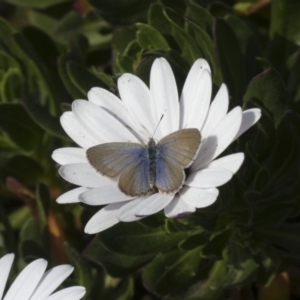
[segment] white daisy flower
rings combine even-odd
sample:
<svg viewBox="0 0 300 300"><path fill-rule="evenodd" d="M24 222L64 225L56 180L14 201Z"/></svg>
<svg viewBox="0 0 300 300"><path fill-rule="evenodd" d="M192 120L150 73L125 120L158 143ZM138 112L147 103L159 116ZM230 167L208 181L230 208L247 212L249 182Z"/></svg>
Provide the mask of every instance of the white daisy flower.
<svg viewBox="0 0 300 300"><path fill-rule="evenodd" d="M126 222L138 220L142 217L149 216L163 209L166 217L177 217L189 214L200 208L208 206L215 202L219 193L217 188L230 180L240 167L244 159L244 153L238 153L218 158L225 149L244 132L257 122L261 114L260 109L250 109L243 112L241 107L236 107L228 112L229 98L226 86L222 84L215 98L211 103L212 86L211 73L208 63L202 59L197 60L192 67L185 82L182 93L179 100L175 79L171 67L164 58L158 58L153 63L150 76L150 89L137 77L131 74L124 74L117 80L121 100L111 93L101 88L92 88L88 94L88 100L75 100L72 105L72 111L64 113L61 118L61 124L65 131L80 147L76 148L63 148L55 150L52 156L55 161L62 166L59 171L61 176L68 182L80 186L63 194L57 199L57 203L67 203L82 202L89 205L107 205L90 219L85 228L85 232L91 234L102 231L121 221ZM157 192L147 196L140 197L127 195L118 188L118 182L97 172L88 161L86 153L87 149L103 143L122 142L143 143L147 145L159 123L154 139L159 140L173 132L187 128L196 128L201 132L202 140L198 154L188 170L186 178L181 189L175 194L165 194Z"/></svg>
<svg viewBox="0 0 300 300"><path fill-rule="evenodd" d="M14 258L14 254L8 254L0 259L0 300L63 300L77 300L82 299L86 292L84 287L77 286L66 288L55 293L53 293L56 288L72 273L74 268L69 265L62 265L49 270L45 272L47 265L47 261L43 259L38 259L32 262L24 268L14 281L3 298L3 295L7 280Z"/></svg>

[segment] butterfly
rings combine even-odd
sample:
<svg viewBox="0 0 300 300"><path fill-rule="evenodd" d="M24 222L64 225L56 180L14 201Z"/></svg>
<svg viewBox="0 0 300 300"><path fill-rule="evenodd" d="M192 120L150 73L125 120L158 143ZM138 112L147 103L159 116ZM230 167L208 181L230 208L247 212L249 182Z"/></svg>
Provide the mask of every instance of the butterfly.
<svg viewBox="0 0 300 300"><path fill-rule="evenodd" d="M156 143L152 137L146 145L128 142L129 143L120 142L106 143L94 146L87 150L87 158L90 164L102 175L112 178L118 178L118 186L121 191L129 196L143 196L157 191L161 193L170 194L175 194L183 185L185 178L185 174L184 169L189 167L193 162L197 156L201 141L201 135L198 129L192 128L187 129L182 129L172 133L164 137Z"/></svg>

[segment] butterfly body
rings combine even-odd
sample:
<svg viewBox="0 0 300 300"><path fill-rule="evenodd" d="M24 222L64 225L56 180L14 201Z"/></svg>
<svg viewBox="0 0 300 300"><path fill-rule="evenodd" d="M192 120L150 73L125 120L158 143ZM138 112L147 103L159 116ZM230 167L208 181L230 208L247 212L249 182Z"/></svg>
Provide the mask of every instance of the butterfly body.
<svg viewBox="0 0 300 300"><path fill-rule="evenodd" d="M91 165L100 173L105 176L119 179L118 185L121 191L130 196L143 196L158 190L160 193L173 194L177 192L183 185L185 178L184 169L190 166L194 160L198 152L200 146L201 138L200 132L196 129L182 129L168 135L156 143L151 137L147 145L132 143L110 143L102 144L92 147L87 150L87 158Z"/></svg>
<svg viewBox="0 0 300 300"><path fill-rule="evenodd" d="M154 141L152 137L149 141L147 150L148 154L149 162L149 184L151 188L153 188L155 184L156 174L156 163L157 149L155 141Z"/></svg>

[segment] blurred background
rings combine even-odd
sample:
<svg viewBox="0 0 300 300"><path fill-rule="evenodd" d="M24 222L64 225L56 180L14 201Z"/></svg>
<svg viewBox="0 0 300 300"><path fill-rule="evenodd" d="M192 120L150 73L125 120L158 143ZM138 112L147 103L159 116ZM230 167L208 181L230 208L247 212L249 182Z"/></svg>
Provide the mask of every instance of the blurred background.
<svg viewBox="0 0 300 300"><path fill-rule="evenodd" d="M295 0L112 0L0 0L0 256L14 251L18 257L11 281L25 264L39 257L46 258L51 266L70 262L75 268L75 274L65 285L80 284L87 288L86 300L168 299L195 300L200 299L271 300L300 299L300 180L299 176L300 160L300 0ZM151 65L155 57L165 57L172 66L180 92L189 69L196 59L205 58L211 65L214 95L223 81L228 85L230 96L230 108L239 105L245 108L259 107L264 112L260 122L230 147L226 153L245 151L246 157L244 165L232 181L220 189L220 196L215 204L183 219L167 220L161 213L138 222L119 224L96 236L84 234L84 225L99 208L80 204L58 205L55 201L58 196L74 187L59 177L58 167L50 157L54 149L75 145L62 129L59 118L64 111L69 111L73 100L87 98L87 92L93 87L102 87L118 95L116 81L123 72L134 73L148 84Z"/></svg>

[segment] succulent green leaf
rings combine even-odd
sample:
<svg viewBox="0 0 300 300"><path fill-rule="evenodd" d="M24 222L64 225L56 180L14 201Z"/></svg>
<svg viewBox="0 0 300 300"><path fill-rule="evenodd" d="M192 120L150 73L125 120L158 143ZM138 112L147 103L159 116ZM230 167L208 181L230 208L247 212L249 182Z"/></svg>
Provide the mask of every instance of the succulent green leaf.
<svg viewBox="0 0 300 300"><path fill-rule="evenodd" d="M170 48L167 42L161 34L161 33L151 26L146 24L138 23L137 25L136 23L137 30L138 28L136 35L137 40L141 47L146 50L152 50L159 49L166 50L170 49Z"/></svg>
<svg viewBox="0 0 300 300"><path fill-rule="evenodd" d="M148 262L153 258L153 254L143 255L123 255L110 250L102 243L98 237L93 239L93 240L83 252L83 257L92 262L104 267L105 269L111 276L118 277L124 276L146 264Z"/></svg>
<svg viewBox="0 0 300 300"><path fill-rule="evenodd" d="M32 121L22 106L18 104L0 104L0 116L1 114L0 123L0 127L2 131L6 134L12 143L22 151L30 152L37 148L40 142L42 136L42 132L38 126Z"/></svg>
<svg viewBox="0 0 300 300"><path fill-rule="evenodd" d="M176 41L182 52L182 56L191 64L200 57L202 57L202 54L195 41L187 32L176 23L175 23L166 10L164 10L164 14L165 16L172 26L172 33Z"/></svg>
<svg viewBox="0 0 300 300"><path fill-rule="evenodd" d="M47 132L52 135L59 137L63 139L68 139L61 126L58 117L53 117L55 116L50 115L46 107L44 107L37 103L36 98L35 96L28 96L30 95L26 96L22 99L22 103L34 122Z"/></svg>
<svg viewBox="0 0 300 300"><path fill-rule="evenodd" d="M38 223L34 218L30 218L24 225L21 230L20 235L20 248L22 256L28 261L39 258L47 258L47 248L46 237L41 231Z"/></svg>
<svg viewBox="0 0 300 300"><path fill-rule="evenodd" d="M43 229L47 227L48 223L48 217L50 202L51 201L49 193L47 186L41 183L37 184L36 193L37 208L39 219L40 224L43 228Z"/></svg>
<svg viewBox="0 0 300 300"><path fill-rule="evenodd" d="M7 2L20 6L35 8L42 9L62 3L71 1L69 0L45 0L41 1L37 0L7 0Z"/></svg>
<svg viewBox="0 0 300 300"><path fill-rule="evenodd" d="M65 243L65 250L69 260L72 266L75 268L74 273L76 281L79 285L84 286L87 290L87 295L89 294L93 281L93 277L92 270L89 264L78 254L76 250L69 245Z"/></svg>
<svg viewBox="0 0 300 300"><path fill-rule="evenodd" d="M139 222L133 223L120 223L113 227L99 234L99 236L103 244L110 250L120 254L132 256L141 255L156 254L161 251L165 251L175 246L186 236L186 232L167 233L164 226L160 226L156 228L149 227ZM131 246L135 244L135 248Z"/></svg>
<svg viewBox="0 0 300 300"><path fill-rule="evenodd" d="M244 75L244 65L242 53L239 46L237 39L233 31L226 21L222 19L217 18L214 25L214 37L215 47L218 58L219 63L222 71L224 81L227 85L229 90L229 94L233 97L233 105L241 105L242 100L242 96L245 88Z"/></svg>
<svg viewBox="0 0 300 300"><path fill-rule="evenodd" d="M191 251L187 251L175 250L164 254L160 254L152 261L148 264L143 273L143 282L147 289L159 296L167 296L171 294L177 295L176 294L194 281L199 272L201 272L205 264L200 257L198 248Z"/></svg>
<svg viewBox="0 0 300 300"><path fill-rule="evenodd" d="M253 31L247 26L245 22L234 16L230 15L225 18L226 21L234 32L237 38L238 43L242 53L244 62L245 69L246 83L256 75L262 71L257 58L261 56L260 46L259 45L258 40Z"/></svg>
<svg viewBox="0 0 300 300"><path fill-rule="evenodd" d="M287 103L287 99L286 90L283 81L280 76L275 69L271 68L260 74L251 80L244 96L244 104L251 100L255 102L257 101L265 107L272 117L277 126L286 111Z"/></svg>
<svg viewBox="0 0 300 300"><path fill-rule="evenodd" d="M211 37L212 35L212 29L214 21L214 18L212 14L207 10L201 6L194 2L190 2L187 6L187 10L186 15L188 18L192 20L199 25L199 27L209 34Z"/></svg>

